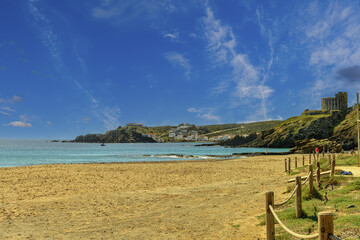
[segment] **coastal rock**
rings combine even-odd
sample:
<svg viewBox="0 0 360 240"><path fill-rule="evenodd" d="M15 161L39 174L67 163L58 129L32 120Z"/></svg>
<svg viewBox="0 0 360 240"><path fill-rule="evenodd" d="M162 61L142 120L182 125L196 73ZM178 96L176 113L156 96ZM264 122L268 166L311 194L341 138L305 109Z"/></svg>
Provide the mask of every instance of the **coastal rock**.
<svg viewBox="0 0 360 240"><path fill-rule="evenodd" d="M103 142L106 143L135 143L140 142L144 143L151 142L156 142L155 140L149 137L145 136L142 135L142 134L130 129L126 129L121 127L115 130L111 130L102 135L103 134L88 134L84 136L82 135L78 136L74 141L75 142L97 143Z"/></svg>
<svg viewBox="0 0 360 240"><path fill-rule="evenodd" d="M252 147L262 147L285 148L290 148L295 147L296 141L308 139L322 139L331 137L334 131L335 126L341 122L344 118L345 114L340 111L331 111L330 113L326 112L321 112L321 114L313 115L308 114L294 117L288 119L271 129L260 133L257 138L246 145Z"/></svg>
<svg viewBox="0 0 360 240"><path fill-rule="evenodd" d="M252 134L247 137L238 137L218 144L225 146L235 147L260 147L283 148L294 148L291 152L302 152L313 151L317 146L322 149L323 145L330 147L336 151L341 151L342 146L354 147L354 138L356 131L353 124L357 122L354 118L354 111L349 114L345 112L336 110L328 111L317 110L315 111L305 111L302 115L289 118L272 128L261 132L253 139ZM317 142L322 139L322 141Z"/></svg>
<svg viewBox="0 0 360 240"><path fill-rule="evenodd" d="M74 141L75 142L83 142L92 143L96 143L100 142L100 139L102 135L100 134L89 134L85 135L81 135L76 137Z"/></svg>

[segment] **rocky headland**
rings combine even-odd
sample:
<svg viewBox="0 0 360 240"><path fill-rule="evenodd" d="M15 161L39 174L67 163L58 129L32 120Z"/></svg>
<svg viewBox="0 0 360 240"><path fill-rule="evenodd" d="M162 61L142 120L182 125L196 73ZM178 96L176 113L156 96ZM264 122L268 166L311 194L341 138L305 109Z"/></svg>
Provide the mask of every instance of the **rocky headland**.
<svg viewBox="0 0 360 240"><path fill-rule="evenodd" d="M305 153L314 151L315 147L317 147L323 151L334 151L339 152L343 150L347 150L354 149L357 144L356 117L356 108L355 106L347 111L334 110L332 111L324 111L318 110L310 111L306 111L299 116L292 117L282 122L276 126L257 135L255 140L253 134L246 137L240 137L219 143L224 146L240 147L258 147L281 148L292 148L291 152Z"/></svg>
<svg viewBox="0 0 360 240"><path fill-rule="evenodd" d="M147 143L156 142L154 139L144 135L130 128L124 128L120 127L115 130L112 130L108 131L104 134L90 134L77 136L74 141L75 142L96 143Z"/></svg>

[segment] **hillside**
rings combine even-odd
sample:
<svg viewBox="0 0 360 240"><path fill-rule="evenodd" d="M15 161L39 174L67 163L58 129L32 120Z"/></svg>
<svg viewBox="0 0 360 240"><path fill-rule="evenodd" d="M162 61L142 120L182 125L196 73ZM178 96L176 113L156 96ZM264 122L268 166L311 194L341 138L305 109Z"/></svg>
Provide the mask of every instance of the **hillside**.
<svg viewBox="0 0 360 240"><path fill-rule="evenodd" d="M241 138L242 146L259 147L290 148L296 146L296 141L306 139L322 139L331 137L334 133L334 129L344 118L344 114L340 111L323 112L321 111L308 111L299 116L289 118L272 128L261 132L255 140L250 139L246 140ZM234 146L231 139L227 144L229 146Z"/></svg>
<svg viewBox="0 0 360 240"><path fill-rule="evenodd" d="M356 116L357 118L356 106L354 106L353 109L345 118L340 124L335 127L334 132L331 138L330 139L337 142L341 144L344 150L348 150L357 148L357 129Z"/></svg>
<svg viewBox="0 0 360 240"><path fill-rule="evenodd" d="M267 130L282 122L279 120L275 120L273 121L264 121L251 123L235 124L212 125L200 126L198 128L199 132L209 137L215 136L221 134L225 134L234 135L232 134L241 135L247 135Z"/></svg>
<svg viewBox="0 0 360 240"><path fill-rule="evenodd" d="M132 129L119 127L118 129L114 130L107 131L105 134L88 134L84 136L82 135L78 136L74 141L75 142L100 143L100 142L109 143L126 143L147 142L157 142L151 138L143 136L142 134Z"/></svg>
<svg viewBox="0 0 360 240"><path fill-rule="evenodd" d="M111 142L115 143L138 142L156 142L151 138L143 135L151 135L156 136L156 139L160 141L172 141L168 137L169 133L172 129L177 127L171 126L159 126L155 127L139 126L127 126L123 127L119 126L116 130L111 130L103 134L93 134L81 135L75 138L74 142L83 142L94 143L105 142L109 143ZM227 134L232 134L245 135L251 134L265 130L269 129L274 126L280 123L282 121L266 121L264 122L259 122L243 124L230 124L198 126L193 125L189 125L189 131L196 131L200 135L208 136L209 137ZM179 126L184 125L180 124Z"/></svg>

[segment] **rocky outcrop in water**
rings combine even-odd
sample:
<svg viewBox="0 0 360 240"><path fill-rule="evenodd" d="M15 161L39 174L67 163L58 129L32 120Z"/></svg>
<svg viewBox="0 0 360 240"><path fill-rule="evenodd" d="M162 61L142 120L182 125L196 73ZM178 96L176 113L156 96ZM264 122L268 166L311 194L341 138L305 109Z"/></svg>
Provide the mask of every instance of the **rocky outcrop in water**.
<svg viewBox="0 0 360 240"><path fill-rule="evenodd" d="M141 143L156 142L154 139L146 136L133 130L129 129L122 128L118 128L118 129L109 131L104 134L93 134L81 135L75 138L74 142L98 143L104 142L105 143Z"/></svg>

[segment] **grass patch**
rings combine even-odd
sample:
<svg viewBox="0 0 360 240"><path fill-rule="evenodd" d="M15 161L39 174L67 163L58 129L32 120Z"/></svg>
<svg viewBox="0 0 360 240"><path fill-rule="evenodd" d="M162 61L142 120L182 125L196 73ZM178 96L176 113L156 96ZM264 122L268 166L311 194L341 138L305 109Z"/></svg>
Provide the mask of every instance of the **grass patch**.
<svg viewBox="0 0 360 240"><path fill-rule="evenodd" d="M302 194L303 200L307 200L314 199L323 200L323 195L317 190L315 186L314 185L313 192L314 193L310 194L310 190L308 185L304 186L306 187L302 187Z"/></svg>
<svg viewBox="0 0 360 240"><path fill-rule="evenodd" d="M302 171L296 170L297 171L292 171L289 173L287 174L290 175L292 176L293 175L299 175L297 174L302 173Z"/></svg>

